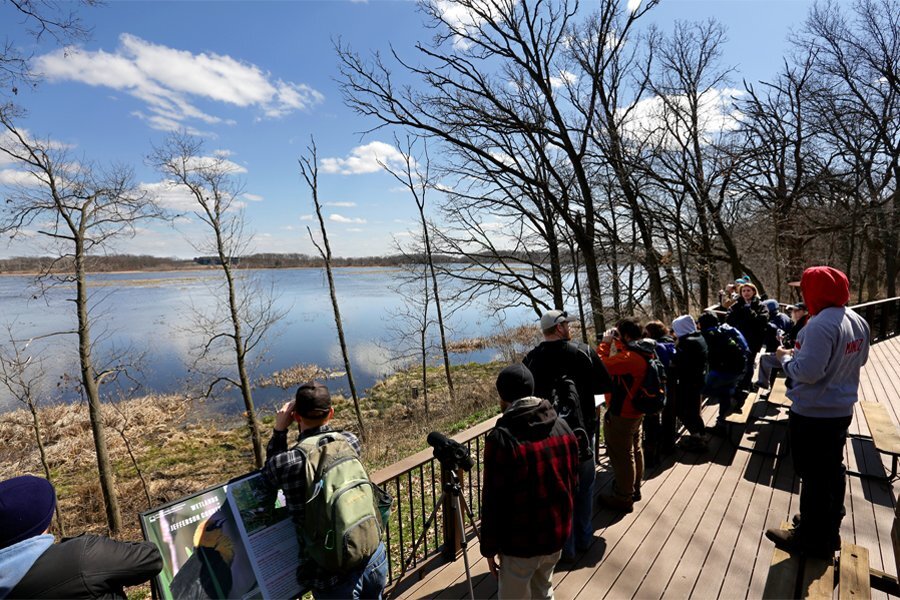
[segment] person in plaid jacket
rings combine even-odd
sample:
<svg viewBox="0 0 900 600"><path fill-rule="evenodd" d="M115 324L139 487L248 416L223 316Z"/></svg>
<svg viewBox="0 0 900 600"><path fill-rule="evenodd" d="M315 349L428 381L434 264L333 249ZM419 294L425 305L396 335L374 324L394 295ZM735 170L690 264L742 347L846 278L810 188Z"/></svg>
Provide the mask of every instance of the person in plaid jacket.
<svg viewBox="0 0 900 600"><path fill-rule="evenodd" d="M500 598L552 598L552 574L572 527L573 497L578 475L578 448L576 438L567 424L560 418L547 400L534 397L534 380L529 369L520 363L508 367L499 374L496 384L503 414L486 439L484 454L484 481L482 497L481 553L486 557L491 573L498 578L498 594Z"/></svg>

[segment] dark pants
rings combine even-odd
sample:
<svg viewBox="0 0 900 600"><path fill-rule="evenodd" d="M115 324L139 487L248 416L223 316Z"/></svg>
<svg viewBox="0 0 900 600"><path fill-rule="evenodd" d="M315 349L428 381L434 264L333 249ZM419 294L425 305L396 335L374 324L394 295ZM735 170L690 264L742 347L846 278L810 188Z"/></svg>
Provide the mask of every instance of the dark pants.
<svg viewBox="0 0 900 600"><path fill-rule="evenodd" d="M677 397L676 401L678 416L681 421L690 434L695 435L699 435L703 433L705 428L701 415L701 387L691 386L681 386L677 391Z"/></svg>
<svg viewBox="0 0 900 600"><path fill-rule="evenodd" d="M800 504L801 521L799 533L804 544L815 546L832 545L838 542L841 522L845 514L844 501L846 482L846 469L843 463L845 445L852 416L833 418L810 418L791 412L789 418L790 440L794 468L801 481Z"/></svg>

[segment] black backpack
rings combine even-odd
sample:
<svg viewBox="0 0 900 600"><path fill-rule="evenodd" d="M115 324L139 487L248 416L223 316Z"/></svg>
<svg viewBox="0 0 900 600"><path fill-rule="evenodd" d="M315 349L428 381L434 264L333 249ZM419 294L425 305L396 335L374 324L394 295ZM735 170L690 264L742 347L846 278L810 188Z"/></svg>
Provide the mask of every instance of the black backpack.
<svg viewBox="0 0 900 600"><path fill-rule="evenodd" d="M658 357L655 351L649 354L632 347L634 351L645 359L648 364L642 381L632 400L633 407L643 414L650 415L656 414L663 410L667 401L666 395L667 375L665 367Z"/></svg>
<svg viewBox="0 0 900 600"><path fill-rule="evenodd" d="M563 419L574 433L578 444L578 456L580 461L585 461L593 457L593 452L590 434L587 430L581 408L580 397L574 382L568 375L559 375L554 381L550 394L549 400L559 417Z"/></svg>

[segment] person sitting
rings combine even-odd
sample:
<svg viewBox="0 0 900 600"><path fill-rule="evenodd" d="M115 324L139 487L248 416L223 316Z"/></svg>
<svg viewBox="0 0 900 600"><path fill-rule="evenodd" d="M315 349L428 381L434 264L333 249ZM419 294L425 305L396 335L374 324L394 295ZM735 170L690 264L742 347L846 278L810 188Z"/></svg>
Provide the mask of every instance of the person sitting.
<svg viewBox="0 0 900 600"><path fill-rule="evenodd" d="M571 429L546 400L534 396L534 378L526 366L518 364L503 368L496 381L502 415L486 438L484 452L484 484L482 492L481 551L492 574L498 577L498 598L553 598L552 575L573 525L574 496L578 482L578 443Z"/></svg>
<svg viewBox="0 0 900 600"><path fill-rule="evenodd" d="M28 474L0 482L0 599L34 598L126 598L124 587L138 585L147 581L161 571L163 563L159 550L153 542L121 542L101 536L83 534L54 543L54 537L49 532L56 505L56 495L53 485L45 479Z"/></svg>
<svg viewBox="0 0 900 600"><path fill-rule="evenodd" d="M773 299L767 299L762 303L767 309L769 316L768 326L765 333L764 344L767 352L774 352L781 344L779 338L790 329L792 322L789 316L779 310L780 306L777 300Z"/></svg>
<svg viewBox="0 0 900 600"><path fill-rule="evenodd" d="M668 404L674 404L679 417L690 435L678 444L685 450L702 453L708 451L708 443L701 414L701 397L708 369L708 350L706 341L693 319L690 315L681 315L673 321L672 328L677 337L676 350L672 360L672 376L669 381L669 387L675 390L674 397L669 396Z"/></svg>
<svg viewBox="0 0 900 600"><path fill-rule="evenodd" d="M703 394L712 399L718 404L719 410L716 425L708 431L714 435L725 435L726 430L725 418L737 409L737 405L733 403L734 391L742 379L746 370L749 353L747 343L740 331L727 324L720 324L715 314L706 312L700 316L698 323L708 348L709 368L706 379Z"/></svg>
<svg viewBox="0 0 900 600"><path fill-rule="evenodd" d="M785 331L780 337L780 347L789 349L794 348L797 336L806 324L808 320L808 314L805 303L801 302L792 308L791 315L792 324ZM760 358L758 370L755 384L758 389L769 389L772 379L772 371L777 368L780 368L780 362L774 352L769 354L763 354Z"/></svg>

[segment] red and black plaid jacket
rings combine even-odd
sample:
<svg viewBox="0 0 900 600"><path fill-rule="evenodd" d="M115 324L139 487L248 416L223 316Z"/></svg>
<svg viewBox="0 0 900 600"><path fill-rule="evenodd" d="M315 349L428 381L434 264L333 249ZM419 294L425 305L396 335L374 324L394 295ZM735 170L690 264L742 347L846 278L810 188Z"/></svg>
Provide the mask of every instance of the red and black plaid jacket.
<svg viewBox="0 0 900 600"><path fill-rule="evenodd" d="M520 557L529 557L550 554L560 550L571 530L574 492L577 480L578 452L576 438L546 400L531 397L519 400L510 405L486 440L484 454L484 479L482 505L481 551L484 556L505 555Z"/></svg>

